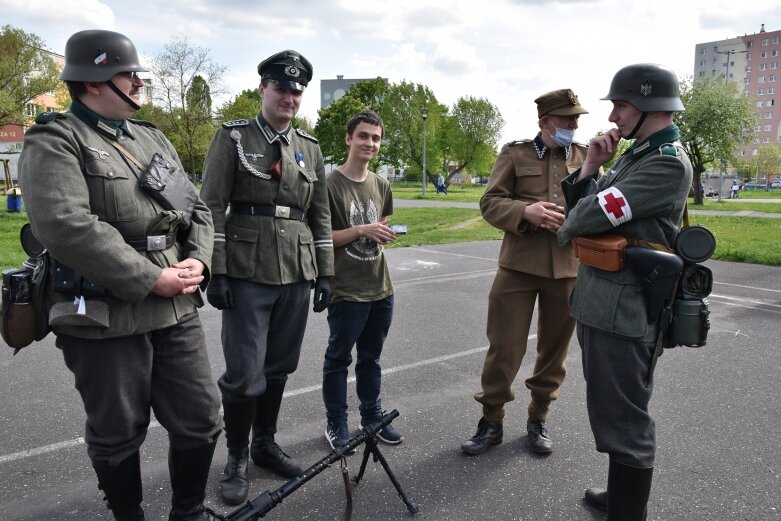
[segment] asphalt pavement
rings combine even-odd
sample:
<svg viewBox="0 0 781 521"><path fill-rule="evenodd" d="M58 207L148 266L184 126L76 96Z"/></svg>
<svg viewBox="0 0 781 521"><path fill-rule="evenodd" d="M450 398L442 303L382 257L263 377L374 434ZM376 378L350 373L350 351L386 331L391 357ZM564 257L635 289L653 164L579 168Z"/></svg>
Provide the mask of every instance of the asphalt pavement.
<svg viewBox="0 0 781 521"><path fill-rule="evenodd" d="M536 336L532 329L528 353L515 384L517 399L508 405L504 442L480 457L461 454L460 443L474 433L481 409L471 396L478 390L480 369L488 345L484 334L487 294L495 272L499 241L392 249L387 252L396 291L395 317L383 356L383 403L386 410L398 409L400 416L393 422L407 437L401 445L380 448L408 497L421 509L413 518L432 521L511 520L603 520L604 515L585 506L581 499L585 487L604 485L608 459L595 451L586 413L580 349L573 338L568 359L568 375L548 422L556 451L546 458L532 454L526 446L525 421L528 392L523 384L533 364ZM667 350L659 361L651 409L656 419L659 447L648 520L781 520L781 402L778 397L781 352L777 349L781 328L781 268L708 260L716 280L710 300L711 329L706 347ZM0 519L5 521L110 520L83 445L84 416L78 394L51 336L12 357L10 348L0 354ZM323 435L325 421L320 388L322 360L328 329L325 315L311 313L299 368L289 379L280 420L279 444L309 466L330 452ZM336 463L283 499L265 518L283 520L337 520L346 502L340 468ZM412 518L379 463L370 460L363 481L353 489L353 520L396 520ZM148 520L166 520L170 497L167 470L167 439L164 429L153 422L142 451L145 506ZM222 373L219 312L206 305L201 314L206 330L214 378ZM211 470L206 504L223 513L235 510L221 503L216 491L227 451L221 437ZM251 498L286 483L250 464ZM349 387L352 428L358 423L353 382ZM347 459L350 474L357 473L363 451Z"/></svg>

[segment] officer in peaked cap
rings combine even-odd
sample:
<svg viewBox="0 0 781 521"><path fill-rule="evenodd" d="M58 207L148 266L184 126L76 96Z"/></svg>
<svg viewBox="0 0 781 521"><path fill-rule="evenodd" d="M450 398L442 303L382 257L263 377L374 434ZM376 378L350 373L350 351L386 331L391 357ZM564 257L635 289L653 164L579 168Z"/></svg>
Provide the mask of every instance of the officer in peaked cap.
<svg viewBox="0 0 781 521"><path fill-rule="evenodd" d="M587 114L571 89L558 89L541 95L536 99L539 131L535 138L506 143L498 156L480 204L482 215L488 223L505 232L499 257L499 268L490 292L486 330L490 345L483 365L480 390L474 397L482 406L482 415L475 434L460 445L464 453L477 456L502 441L505 404L515 399L512 386L526 352L530 323L537 303L539 316L538 337L534 373L524 382L531 394L527 412L527 442L531 450L541 455L553 452L553 442L548 434L547 423L549 410L565 377L565 363L575 323L567 311L567 300L577 275L577 261L570 245L559 246L555 232L564 220L564 196L560 183L568 173L577 169L586 157L586 147L573 141L580 114Z"/></svg>
<svg viewBox="0 0 781 521"><path fill-rule="evenodd" d="M305 57L293 50L284 50L262 61L258 66L258 72L262 80L267 79L272 80L281 87L303 92L311 79L313 74L312 65Z"/></svg>
<svg viewBox="0 0 781 521"><path fill-rule="evenodd" d="M254 118L225 122L214 136L205 161L202 197L211 210L216 227L212 279L207 290L208 301L222 312L222 338L226 369L218 383L222 393L228 457L220 487L221 498L233 505L245 502L248 494L247 470L249 458L257 465L288 479L297 476L305 469L273 441L287 376L296 369L307 320L311 289L314 285L314 311L323 311L331 298L330 278L333 274L333 252L330 214L322 153L315 138L291 125L313 71L311 63L298 52L286 49L262 61L257 69L261 79L259 91L263 101L260 113ZM254 432L249 448L250 429Z"/></svg>
<svg viewBox="0 0 781 521"><path fill-rule="evenodd" d="M673 121L673 112L685 110L680 98L677 76L669 69L656 64L640 63L621 68L614 76L606 99L614 103L608 120L617 127L591 139L583 165L563 181L568 210L567 217L557 234L561 245L568 245L575 237L607 234L624 236L629 243L656 250L673 251L692 180L692 165L680 142L680 131ZM588 504L607 511L607 520L642 521L646 519L656 453L655 423L649 411L655 363L662 349L664 336L661 310L649 309L644 296L647 287L659 283L655 275L642 280L633 271L628 257L626 266L617 271L609 271L581 262L570 302L572 315L577 321L577 336L581 347L589 419L597 450L609 456L607 489L589 488L584 497ZM598 168L613 157L620 138L636 140L621 156L607 175L598 177Z"/></svg>

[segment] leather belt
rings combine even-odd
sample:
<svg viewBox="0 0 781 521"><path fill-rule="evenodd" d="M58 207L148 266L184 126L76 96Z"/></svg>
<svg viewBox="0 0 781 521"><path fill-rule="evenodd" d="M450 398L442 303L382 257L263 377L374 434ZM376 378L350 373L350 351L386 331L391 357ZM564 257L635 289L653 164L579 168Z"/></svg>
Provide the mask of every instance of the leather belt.
<svg viewBox="0 0 781 521"><path fill-rule="evenodd" d="M169 234L167 235L158 235L138 237L125 238L125 242L130 245L139 252L150 251L160 251L165 250L173 246L176 241L176 234Z"/></svg>
<svg viewBox="0 0 781 521"><path fill-rule="evenodd" d="M290 207L266 204L254 204L234 201L230 203L230 209L231 213L246 215L261 216L280 218L300 221L304 221L306 215L305 212L299 209Z"/></svg>

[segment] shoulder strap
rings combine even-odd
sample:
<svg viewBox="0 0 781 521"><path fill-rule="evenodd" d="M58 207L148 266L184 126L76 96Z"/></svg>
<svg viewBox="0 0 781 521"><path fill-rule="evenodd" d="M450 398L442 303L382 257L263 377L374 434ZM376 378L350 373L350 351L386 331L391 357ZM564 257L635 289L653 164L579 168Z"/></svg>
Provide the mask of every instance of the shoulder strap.
<svg viewBox="0 0 781 521"><path fill-rule="evenodd" d="M145 168L128 150L121 146L118 142L114 141L109 141L111 144L113 146L129 160L143 172Z"/></svg>

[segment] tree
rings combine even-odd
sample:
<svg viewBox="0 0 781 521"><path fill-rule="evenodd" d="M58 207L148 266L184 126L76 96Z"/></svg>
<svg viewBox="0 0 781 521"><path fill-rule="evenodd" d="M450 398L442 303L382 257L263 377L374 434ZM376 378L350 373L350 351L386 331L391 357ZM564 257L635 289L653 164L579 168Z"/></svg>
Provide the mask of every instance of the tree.
<svg viewBox="0 0 781 521"><path fill-rule="evenodd" d="M681 98L686 110L675 114L675 121L681 131L681 141L688 154L693 166L694 176L693 180L694 204L702 204L701 175L709 163L719 163L724 166L734 163L734 150L750 141L756 121L752 99L739 93L734 84L726 83L708 78L695 80L687 79L680 83Z"/></svg>
<svg viewBox="0 0 781 521"><path fill-rule="evenodd" d="M457 166L449 172L445 170L446 184L449 184L450 179L467 167L474 171L489 171L496 158L496 148L504 125L504 121L497 107L485 99L468 96L458 99L443 122L440 134L440 140L444 165L453 160Z"/></svg>
<svg viewBox="0 0 781 521"><path fill-rule="evenodd" d="M318 112L319 117L314 129L314 134L318 139L326 162L334 164L343 164L347 158L347 148L344 141L347 123L354 115L363 110L370 109L376 112L384 119L383 112L383 101L389 88L388 83L383 79L378 77L376 79L358 82L352 85L345 95L334 101L326 108ZM376 170L377 165L383 163L387 147L383 146L369 168Z"/></svg>
<svg viewBox="0 0 781 521"><path fill-rule="evenodd" d="M221 83L226 67L216 64L209 56L209 50L191 45L186 36L177 36L164 46L163 51L155 57L150 69L157 81L154 91L154 100L163 110L161 114L166 120L164 125L156 124L166 131L167 137L172 141L189 172L195 175L203 161L210 141L215 129L212 119L211 108L211 97L221 92Z"/></svg>
<svg viewBox="0 0 781 521"><path fill-rule="evenodd" d="M37 35L20 30L6 24L0 31L0 126L11 123L24 126L28 123L25 113L25 106L37 97L49 91L54 91L58 84L59 69L44 49L44 43Z"/></svg>
<svg viewBox="0 0 781 521"><path fill-rule="evenodd" d="M243 119L252 119L259 113L261 105L261 99L257 89L246 89L224 104L219 110L218 120L222 122Z"/></svg>
<svg viewBox="0 0 781 521"><path fill-rule="evenodd" d="M760 148L756 163L759 171L765 174L766 182L766 189L768 189L775 178L777 176L781 173L781 147L776 144L772 144Z"/></svg>

